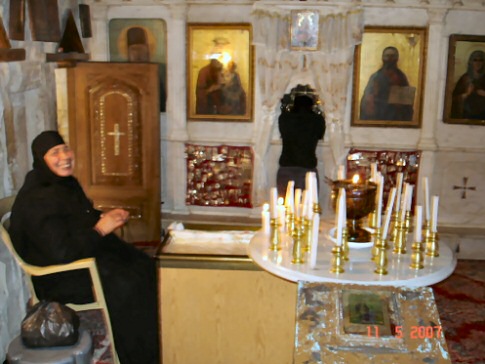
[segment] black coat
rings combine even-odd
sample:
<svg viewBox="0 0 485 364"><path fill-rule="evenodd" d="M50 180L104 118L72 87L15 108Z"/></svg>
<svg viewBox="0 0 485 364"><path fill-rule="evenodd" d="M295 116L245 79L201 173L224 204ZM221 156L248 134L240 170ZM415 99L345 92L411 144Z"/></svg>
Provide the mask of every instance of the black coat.
<svg viewBox="0 0 485 364"><path fill-rule="evenodd" d="M99 219L101 212L95 209L74 177L61 178L46 174L41 170L35 169L29 172L12 208L10 231L12 241L19 255L28 263L41 266L71 262L80 258L95 257L111 317L117 350L122 364L158 363L158 336L156 267L154 260L139 250L112 234L102 237L93 228ZM34 278L34 285L39 298L68 303L83 303L91 298L91 284L87 272L77 271Z"/></svg>
<svg viewBox="0 0 485 364"><path fill-rule="evenodd" d="M322 115L311 112L284 112L280 115L278 124L282 140L282 152L279 161L279 165L283 167L292 167L315 168L317 165L316 148L319 140L324 137L325 129L325 121Z"/></svg>

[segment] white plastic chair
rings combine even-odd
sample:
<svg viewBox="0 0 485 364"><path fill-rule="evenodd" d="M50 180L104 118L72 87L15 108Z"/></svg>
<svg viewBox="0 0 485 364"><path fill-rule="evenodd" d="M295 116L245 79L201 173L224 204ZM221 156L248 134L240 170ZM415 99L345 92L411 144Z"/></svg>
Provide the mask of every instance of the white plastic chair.
<svg viewBox="0 0 485 364"><path fill-rule="evenodd" d="M12 196L5 199L0 200L0 216L2 217L0 222L0 234L1 238L17 262L24 272L27 279L27 283L31 294L32 304L39 302L31 278L33 276L42 276L55 273L83 269L88 269L91 276L94 300L90 303L82 304L74 304L70 303L66 305L77 311L83 311L95 309L100 309L104 314L107 333L109 337L112 351L114 364L120 364L120 362L115 347L112 328L109 314L105 299L101 282L94 258L87 258L78 260L67 264L63 264L46 266L36 266L26 263L17 253L12 243L9 235L7 229L10 216L10 210L14 200L15 196Z"/></svg>

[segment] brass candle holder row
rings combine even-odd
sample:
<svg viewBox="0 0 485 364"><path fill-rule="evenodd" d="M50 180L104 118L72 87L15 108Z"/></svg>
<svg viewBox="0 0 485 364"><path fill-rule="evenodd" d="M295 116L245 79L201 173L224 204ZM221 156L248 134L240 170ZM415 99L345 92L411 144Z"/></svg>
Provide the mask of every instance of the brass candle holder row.
<svg viewBox="0 0 485 364"><path fill-rule="evenodd" d="M411 226L411 215L409 211L405 212L404 218L402 218L402 211L395 211L391 217L389 242L383 238L381 229L374 228L373 239L374 243L371 252L371 259L376 265L374 272L380 275L388 275L388 251L392 246L392 253L398 255L407 254L406 244ZM312 221L307 218L295 218L293 213L287 211L285 220L286 230L293 240L292 255L292 264L305 264L305 253L310 252L312 239ZM411 247L411 259L410 268L418 270L424 268L424 256L439 257L438 233L431 231L430 222L426 222L422 227L424 239L413 243ZM337 274L345 272L344 263L349 260L348 229L344 228L342 232L342 245L335 244L332 249L332 256L330 272ZM270 222L271 229L270 240L270 249L274 251L282 250L282 227L278 218L272 218ZM313 210L317 210L317 203ZM372 216L368 216L371 222Z"/></svg>
<svg viewBox="0 0 485 364"><path fill-rule="evenodd" d="M391 234L388 245L381 235L382 233L380 229L376 229L373 235L374 245L371 251L371 260L375 262L376 266L375 273L382 275L388 274L387 267L388 264L387 251L392 245L392 252L397 255L402 255L407 253L406 245L411 225L411 215L409 210L405 212L404 219L402 216L402 211L395 211L391 217ZM439 257L438 233L432 231L429 222L425 222L422 227L413 227L416 228L421 228L423 231L424 240L418 241L414 241L411 247L411 259L410 268L418 270L424 268L424 256Z"/></svg>

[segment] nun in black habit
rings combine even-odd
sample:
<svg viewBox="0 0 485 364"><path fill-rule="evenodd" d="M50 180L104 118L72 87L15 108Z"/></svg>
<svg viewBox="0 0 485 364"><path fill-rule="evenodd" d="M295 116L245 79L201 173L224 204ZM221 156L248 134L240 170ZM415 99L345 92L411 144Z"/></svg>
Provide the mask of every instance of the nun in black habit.
<svg viewBox="0 0 485 364"><path fill-rule="evenodd" d="M66 263L82 258L95 257L111 318L116 348L122 364L155 364L159 362L157 283L155 261L147 255L119 238L113 231L127 222L128 211L117 209L104 213L95 209L77 180L73 175L74 155L57 131L44 131L32 142L33 169L28 173L13 205L9 232L13 243L18 253L26 262L41 266ZM85 303L91 299L91 284L87 271L75 271L34 278L34 286L39 299L53 300L64 303Z"/></svg>

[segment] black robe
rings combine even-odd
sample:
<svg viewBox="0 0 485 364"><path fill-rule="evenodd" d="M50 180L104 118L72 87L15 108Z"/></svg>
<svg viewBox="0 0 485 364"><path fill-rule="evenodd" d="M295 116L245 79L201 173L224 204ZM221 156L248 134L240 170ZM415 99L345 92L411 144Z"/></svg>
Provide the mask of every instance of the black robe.
<svg viewBox="0 0 485 364"><path fill-rule="evenodd" d="M112 233L102 237L93 228L99 219L101 212L95 209L74 177L58 177L36 168L27 174L23 187L20 190L13 206L9 231L14 245L20 256L28 263L41 266L66 263L82 258L95 257L111 318L116 348L122 364L156 364L159 360L157 282L155 261L143 252L122 240ZM34 285L39 299L53 300L64 303L85 303L91 298L91 285L87 271L76 271L34 278Z"/></svg>

